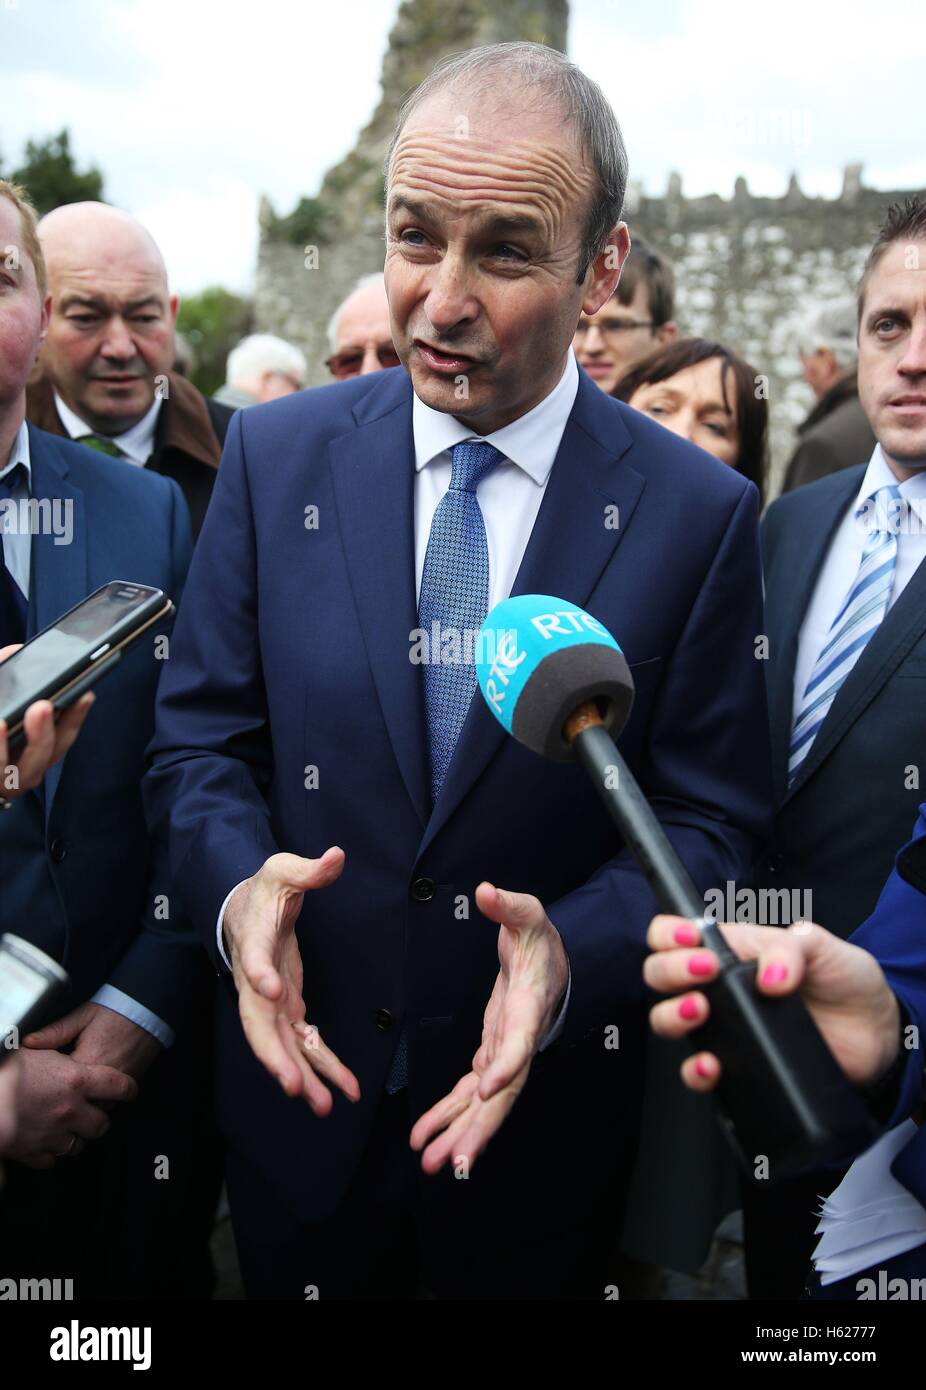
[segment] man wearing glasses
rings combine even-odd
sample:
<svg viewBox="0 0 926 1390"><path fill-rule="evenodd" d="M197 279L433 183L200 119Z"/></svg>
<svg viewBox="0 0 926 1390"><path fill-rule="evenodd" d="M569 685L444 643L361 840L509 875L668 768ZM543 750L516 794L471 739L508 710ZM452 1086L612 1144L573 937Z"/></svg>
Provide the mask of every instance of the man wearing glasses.
<svg viewBox="0 0 926 1390"><path fill-rule="evenodd" d="M328 336L332 354L325 362L335 380L345 380L398 365L400 359L393 345L389 311L382 272L362 277L351 293L336 310L328 326Z"/></svg>
<svg viewBox="0 0 926 1390"><path fill-rule="evenodd" d="M615 292L595 315L580 317L574 340L574 350L580 365L604 392L610 393L624 373L636 360L677 336L677 324L673 321L674 297L674 277L671 265L663 256L648 250L637 237L628 257Z"/></svg>

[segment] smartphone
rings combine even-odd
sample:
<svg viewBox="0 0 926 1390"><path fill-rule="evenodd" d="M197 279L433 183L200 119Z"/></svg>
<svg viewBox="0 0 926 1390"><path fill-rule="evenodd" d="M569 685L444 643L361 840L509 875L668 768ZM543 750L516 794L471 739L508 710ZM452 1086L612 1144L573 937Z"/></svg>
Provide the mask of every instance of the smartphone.
<svg viewBox="0 0 926 1390"><path fill-rule="evenodd" d="M26 742L22 724L26 709L36 700L49 699L59 715L119 662L125 650L147 630L174 611L173 603L160 589L115 579L94 592L42 631L0 665L0 717L7 723L9 755L14 757Z"/></svg>
<svg viewBox="0 0 926 1390"><path fill-rule="evenodd" d="M0 938L0 1064L9 1058L11 1051L17 1047L22 1036L44 1026L56 1017L57 1007L69 984L68 976L59 964L34 945L11 933L5 933Z"/></svg>

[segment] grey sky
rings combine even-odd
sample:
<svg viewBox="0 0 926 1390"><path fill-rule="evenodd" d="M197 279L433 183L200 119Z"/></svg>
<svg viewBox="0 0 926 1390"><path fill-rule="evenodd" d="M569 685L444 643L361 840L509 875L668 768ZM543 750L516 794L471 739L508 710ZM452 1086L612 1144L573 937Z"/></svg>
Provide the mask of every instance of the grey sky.
<svg viewBox="0 0 926 1390"><path fill-rule="evenodd" d="M0 151L6 168L19 161L25 140L69 126L79 159L102 167L109 198L146 221L164 250L175 288L188 294L215 282L246 291L253 286L258 196L264 191L282 213L303 193L314 193L326 168L349 150L378 99L378 71L398 0L353 0L337 5L297 0L0 0ZM604 87L624 127L633 176L650 192L662 192L670 169L681 171L686 192L730 194L736 174L745 174L754 192L780 194L793 168L806 192L836 194L846 162L863 160L866 181L878 187L926 187L921 89L926 43L921 7L907 1L779 0L775 7L744 7L741 0L640 0L637 8L617 0L572 0L569 54Z"/></svg>

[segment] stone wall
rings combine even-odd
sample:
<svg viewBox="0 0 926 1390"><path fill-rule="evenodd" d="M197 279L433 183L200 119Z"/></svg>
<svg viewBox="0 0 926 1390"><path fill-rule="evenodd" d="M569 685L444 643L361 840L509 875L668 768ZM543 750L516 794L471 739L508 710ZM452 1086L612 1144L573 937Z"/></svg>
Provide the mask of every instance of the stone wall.
<svg viewBox="0 0 926 1390"><path fill-rule="evenodd" d="M678 318L683 331L716 338L738 348L769 381L773 492L793 445L793 428L813 402L801 375L794 330L814 307L851 291L887 205L907 192L865 188L860 164L846 168L841 195L836 199L806 198L794 176L781 198L754 197L740 178L731 197L685 198L680 177L672 174L664 196L647 198L636 185L629 188L625 215L631 226L674 260L678 285ZM324 232L305 246L286 239L285 224L263 199L256 289L257 330L276 332L302 346L310 362L310 385L327 380L325 329L332 313L360 276L381 268L383 262L382 165L398 103L443 55L483 43L515 39L537 39L565 51L568 5L562 0L452 0L402 0L383 61L381 100L350 154L327 173L314 203L323 215Z"/></svg>

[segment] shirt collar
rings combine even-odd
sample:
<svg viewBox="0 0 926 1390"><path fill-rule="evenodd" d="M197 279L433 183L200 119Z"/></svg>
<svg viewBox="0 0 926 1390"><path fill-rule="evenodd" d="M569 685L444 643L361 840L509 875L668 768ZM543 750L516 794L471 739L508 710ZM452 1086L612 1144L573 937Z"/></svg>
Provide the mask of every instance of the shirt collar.
<svg viewBox="0 0 926 1390"><path fill-rule="evenodd" d="M926 501L926 468L917 470L911 478L903 482L899 481L887 462L880 445L876 443L856 499L856 504L860 506L873 496L880 488L887 486L897 486L901 496L908 500Z"/></svg>
<svg viewBox="0 0 926 1390"><path fill-rule="evenodd" d="M483 438L524 471L540 486L545 483L552 468L566 424L573 407L579 383L578 369L574 353L570 346L561 379L550 393L527 413L499 430L477 438ZM434 410L413 394L413 429L416 471L420 471L437 457L458 443L474 437L474 432L453 415Z"/></svg>
<svg viewBox="0 0 926 1390"><path fill-rule="evenodd" d="M106 436L134 463L144 465L153 452L155 428L161 403L160 395L156 395L153 404L142 418L126 432L113 436ZM70 438L75 439L95 431L63 402L59 394L54 392L55 404L59 417Z"/></svg>
<svg viewBox="0 0 926 1390"><path fill-rule="evenodd" d="M26 473L28 488L31 495L31 458L28 429L25 419L21 425L13 444L7 463L0 470L0 478L5 477L16 465L22 465Z"/></svg>

